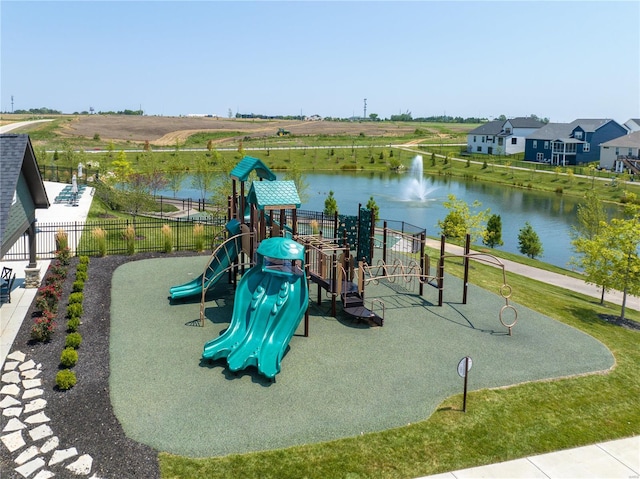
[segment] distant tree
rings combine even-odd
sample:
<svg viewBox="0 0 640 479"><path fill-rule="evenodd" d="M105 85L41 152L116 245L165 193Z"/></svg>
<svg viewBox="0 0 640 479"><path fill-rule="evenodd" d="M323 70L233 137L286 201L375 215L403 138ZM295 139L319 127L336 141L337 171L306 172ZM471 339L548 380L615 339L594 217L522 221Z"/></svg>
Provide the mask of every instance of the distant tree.
<svg viewBox="0 0 640 479"><path fill-rule="evenodd" d="M483 224L487 219L490 213L490 209L483 211L479 211L475 214L471 212L469 205L463 200L457 199L455 195L449 193L448 198L443 204L449 212L443 220L438 220L438 225L441 230L441 234L449 238L458 239L463 239L468 233L471 237L472 242L474 242L484 235L484 228ZM482 203L475 201L472 205L473 208L480 208Z"/></svg>
<svg viewBox="0 0 640 479"><path fill-rule="evenodd" d="M369 119L372 121L379 121L379 115L376 113L372 113L369 115Z"/></svg>
<svg viewBox="0 0 640 479"><path fill-rule="evenodd" d="M529 222L526 222L524 227L519 230L518 238L519 246L519 251L533 259L543 254L543 247L538 235L533 229Z"/></svg>
<svg viewBox="0 0 640 479"><path fill-rule="evenodd" d="M291 167L287 169L284 175L285 180L293 180L300 198L303 203L308 200L308 191L309 185L306 181L305 176L297 164L293 164Z"/></svg>
<svg viewBox="0 0 640 479"><path fill-rule="evenodd" d="M602 287L601 304L604 299L604 292L610 289L616 289L623 292L623 298L620 317L624 321L627 296L640 294L640 206L631 203L625 207L625 218L613 218L609 223L601 220L598 229L590 229L591 237L584 234L579 236L572 241L575 250L581 255L577 264L582 267L588 283L595 284Z"/></svg>
<svg viewBox="0 0 640 479"><path fill-rule="evenodd" d="M366 208L372 211L373 215L374 215L375 219L379 219L379 207L376 202L372 195L370 197L366 205Z"/></svg>
<svg viewBox="0 0 640 479"><path fill-rule="evenodd" d="M487 223L487 227L483 239L483 244L492 248L496 246L501 246L504 244L502 238L502 229L501 216L496 214L492 214Z"/></svg>
<svg viewBox="0 0 640 479"><path fill-rule="evenodd" d="M204 156L198 156L195 163L195 167L191 171L192 175L191 180L191 185L196 189L200 191L201 199L205 200L208 198L208 194L213 191L215 180L218 174L209 164L208 159Z"/></svg>
<svg viewBox="0 0 640 479"><path fill-rule="evenodd" d="M338 207L336 198L334 196L334 192L331 190L325 200L324 205L324 214L332 216L338 212Z"/></svg>
<svg viewBox="0 0 640 479"><path fill-rule="evenodd" d="M186 176L186 171L181 161L175 157L170 157L165 171L165 177L167 181L167 185L173 193L173 197L175 198L180 190L181 190L183 181Z"/></svg>
<svg viewBox="0 0 640 479"><path fill-rule="evenodd" d="M503 114L501 114L497 119L497 120L502 121L506 121L507 119L507 117Z"/></svg>

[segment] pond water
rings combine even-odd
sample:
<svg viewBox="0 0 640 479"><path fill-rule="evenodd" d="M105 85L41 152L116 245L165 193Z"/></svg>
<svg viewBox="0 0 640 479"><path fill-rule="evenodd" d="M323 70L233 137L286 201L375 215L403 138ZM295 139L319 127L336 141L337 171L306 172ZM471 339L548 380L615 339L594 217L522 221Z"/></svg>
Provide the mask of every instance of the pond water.
<svg viewBox="0 0 640 479"><path fill-rule="evenodd" d="M541 239L544 251L539 260L562 267L569 267L567 263L574 254L571 245L570 231L577 221L576 213L579 200L552 193L546 193L469 180L456 179L440 176L424 176L416 161L412 169L403 173L377 172L305 173L305 183L309 186L305 192L301 209L316 211L322 211L329 191L333 191L338 205L339 212L345 214L357 214L358 203L365 205L372 196L380 209L380 219L403 221L426 229L429 236L439 236L438 220L444 219L448 211L443 205L450 193L471 205L475 200L481 203L480 208L472 208L472 212L489 209L492 214L501 214L503 246L497 249L518 254L518 232L528 221ZM199 192L188 187L191 181L187 178L178 196L200 198ZM172 196L172 192L164 191L163 195Z"/></svg>

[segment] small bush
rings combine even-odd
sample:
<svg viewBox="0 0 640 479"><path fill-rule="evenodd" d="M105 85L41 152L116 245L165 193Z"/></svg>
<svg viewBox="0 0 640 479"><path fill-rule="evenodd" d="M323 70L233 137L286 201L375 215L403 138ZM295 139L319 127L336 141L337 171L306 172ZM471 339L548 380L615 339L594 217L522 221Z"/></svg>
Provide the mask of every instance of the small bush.
<svg viewBox="0 0 640 479"><path fill-rule="evenodd" d="M55 314L49 311L43 311L41 316L37 317L35 320L31 330L31 338L37 341L45 342L49 340L53 334L55 330L55 321L54 323Z"/></svg>
<svg viewBox="0 0 640 479"><path fill-rule="evenodd" d="M84 281L80 280L75 280L72 287L73 292L82 292L84 288Z"/></svg>
<svg viewBox="0 0 640 479"><path fill-rule="evenodd" d="M558 194L563 194L563 188L561 187L556 187L555 189L555 193Z"/></svg>
<svg viewBox="0 0 640 479"><path fill-rule="evenodd" d="M68 369L65 369L58 372L56 376L56 383L57 387L61 390L67 390L74 386L77 382L76 374Z"/></svg>
<svg viewBox="0 0 640 479"><path fill-rule="evenodd" d="M56 251L55 254L56 259L64 266L68 266L70 263L71 256L71 252L69 248L67 247L68 248L63 248Z"/></svg>
<svg viewBox="0 0 640 479"><path fill-rule="evenodd" d="M85 255L81 255L83 256L79 256L79 266L80 264L84 265L88 265L89 261L90 261L89 256Z"/></svg>
<svg viewBox="0 0 640 479"><path fill-rule="evenodd" d="M123 231L123 236L126 242L127 250L127 255L133 255L135 252L135 245L136 235L135 230L133 226L129 226Z"/></svg>
<svg viewBox="0 0 640 479"><path fill-rule="evenodd" d="M61 365L67 368L74 367L78 360L78 353L75 349L71 348L66 348L61 352L60 363Z"/></svg>
<svg viewBox="0 0 640 479"><path fill-rule="evenodd" d="M88 276L86 271L77 271L76 276L76 280L79 281L85 282L87 280Z"/></svg>
<svg viewBox="0 0 640 479"><path fill-rule="evenodd" d="M75 332L68 334L65 341L65 348L72 347L70 348L78 349L82 342L82 338L80 334L76 332Z"/></svg>
<svg viewBox="0 0 640 479"><path fill-rule="evenodd" d="M202 224L196 223L193 228L193 232L195 244L195 249L198 253L204 250L204 228Z"/></svg>
<svg viewBox="0 0 640 479"><path fill-rule="evenodd" d="M69 299L68 302L70 305L73 304L78 303L82 304L84 297L84 296L83 292L74 292L69 295Z"/></svg>
<svg viewBox="0 0 640 479"><path fill-rule="evenodd" d="M77 332L78 329L80 325L80 318L78 317L73 317L68 320L67 325L67 331L70 332Z"/></svg>
<svg viewBox="0 0 640 479"><path fill-rule="evenodd" d="M61 262L56 260L52 265L50 269L52 274L60 277L63 279L65 279L67 275L67 269Z"/></svg>
<svg viewBox="0 0 640 479"><path fill-rule="evenodd" d="M163 238L163 250L165 253L169 253L173 250L172 232L171 228L168 224L164 224L161 230Z"/></svg>
<svg viewBox="0 0 640 479"><path fill-rule="evenodd" d="M76 271L79 272L85 272L85 274L88 270L88 265L85 263L79 263L76 268Z"/></svg>
<svg viewBox="0 0 640 479"><path fill-rule="evenodd" d="M74 304L70 304L67 308L67 318L79 318L82 316L83 312L83 305L80 303L72 303Z"/></svg>
<svg viewBox="0 0 640 479"><path fill-rule="evenodd" d="M105 229L97 227L92 230L92 236L96 241L98 249L98 253L100 257L104 257L107 252L107 243L106 241L107 233Z"/></svg>

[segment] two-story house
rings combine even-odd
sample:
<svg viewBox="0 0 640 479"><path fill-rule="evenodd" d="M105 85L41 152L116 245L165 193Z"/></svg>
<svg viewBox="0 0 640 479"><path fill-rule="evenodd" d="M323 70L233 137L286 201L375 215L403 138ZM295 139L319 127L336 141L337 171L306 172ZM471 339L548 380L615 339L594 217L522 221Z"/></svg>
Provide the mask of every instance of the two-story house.
<svg viewBox="0 0 640 479"><path fill-rule="evenodd" d="M622 124L631 132L640 131L640 119L633 119L633 118Z"/></svg>
<svg viewBox="0 0 640 479"><path fill-rule="evenodd" d="M628 134L600 144L600 167L609 170L621 173L626 171L640 175L640 130Z"/></svg>
<svg viewBox="0 0 640 479"><path fill-rule="evenodd" d="M506 120L495 120L484 124L468 133L467 138L467 151L470 153L478 153L492 155L508 155L524 152L525 146L525 137L531 134L545 124L532 118L524 118L520 117Z"/></svg>
<svg viewBox="0 0 640 479"><path fill-rule="evenodd" d="M525 161L544 162L562 166L569 165L578 165L591 162L598 161L600 152L599 148L600 144L626 134L628 130L613 120L607 119L577 119L570 123L549 123L525 138Z"/></svg>

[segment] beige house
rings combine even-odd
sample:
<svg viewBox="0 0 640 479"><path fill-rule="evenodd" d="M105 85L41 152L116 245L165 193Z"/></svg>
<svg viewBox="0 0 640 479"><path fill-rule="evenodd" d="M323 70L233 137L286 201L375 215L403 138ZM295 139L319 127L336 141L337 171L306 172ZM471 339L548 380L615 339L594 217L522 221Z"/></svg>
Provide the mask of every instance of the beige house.
<svg viewBox="0 0 640 479"><path fill-rule="evenodd" d="M600 167L604 169L619 172L627 172L640 175L640 131L636 131L600 144Z"/></svg>

